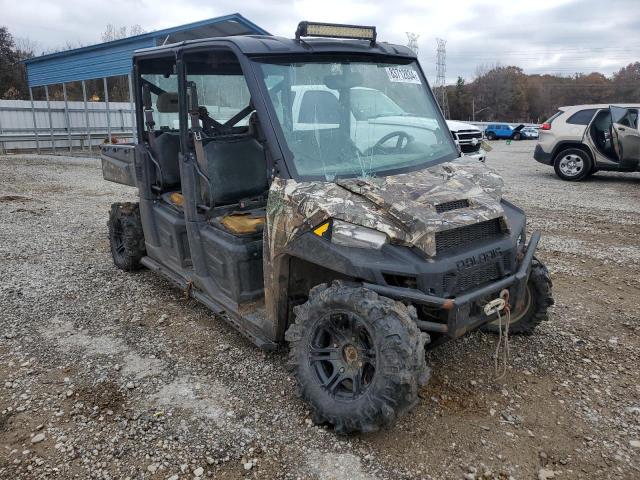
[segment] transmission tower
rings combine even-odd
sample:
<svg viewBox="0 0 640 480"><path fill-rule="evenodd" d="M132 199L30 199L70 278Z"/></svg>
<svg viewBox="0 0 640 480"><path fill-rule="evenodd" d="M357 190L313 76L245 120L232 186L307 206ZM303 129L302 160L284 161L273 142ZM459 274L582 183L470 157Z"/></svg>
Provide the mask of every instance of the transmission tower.
<svg viewBox="0 0 640 480"><path fill-rule="evenodd" d="M417 58L418 54L419 48L417 40L418 40L419 36L418 34L410 32L406 32L406 33L408 40L407 46L416 56Z"/></svg>
<svg viewBox="0 0 640 480"><path fill-rule="evenodd" d="M450 115L446 86L446 40L438 38L436 39L437 45L437 55L436 70L437 74L436 83L436 89L438 90L438 94L440 106L445 118L449 119Z"/></svg>

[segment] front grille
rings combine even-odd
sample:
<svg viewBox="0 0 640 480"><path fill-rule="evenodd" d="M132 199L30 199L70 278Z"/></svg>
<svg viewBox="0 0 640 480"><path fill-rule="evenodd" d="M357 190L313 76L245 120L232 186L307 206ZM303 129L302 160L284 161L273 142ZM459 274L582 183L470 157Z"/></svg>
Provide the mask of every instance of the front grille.
<svg viewBox="0 0 640 480"><path fill-rule="evenodd" d="M502 231L500 218L494 219L454 229L442 231L435 234L436 244L436 253L441 254L448 251L471 244L478 241L483 241L501 235Z"/></svg>
<svg viewBox="0 0 640 480"><path fill-rule="evenodd" d="M460 148L463 153L470 154L476 153L480 150L482 138L482 133L476 130L464 130L456 132L456 137L460 146Z"/></svg>
<svg viewBox="0 0 640 480"><path fill-rule="evenodd" d="M436 205L436 209L437 213L441 213L453 210L465 208L469 207L469 203L467 199L462 199L441 203Z"/></svg>
<svg viewBox="0 0 640 480"><path fill-rule="evenodd" d="M462 271L458 273L450 273L444 276L443 289L451 295L468 291L500 278L501 274L497 262L483 265L468 271Z"/></svg>
<svg viewBox="0 0 640 480"><path fill-rule="evenodd" d="M466 131L458 131L456 134L458 139L461 143L466 140L469 141L474 138L481 140L482 138L482 133L478 131L474 130L468 130Z"/></svg>
<svg viewBox="0 0 640 480"><path fill-rule="evenodd" d="M472 153L476 153L480 150L481 146L480 142L475 145L474 145L470 143L466 144L460 143L460 147L462 152L467 154Z"/></svg>

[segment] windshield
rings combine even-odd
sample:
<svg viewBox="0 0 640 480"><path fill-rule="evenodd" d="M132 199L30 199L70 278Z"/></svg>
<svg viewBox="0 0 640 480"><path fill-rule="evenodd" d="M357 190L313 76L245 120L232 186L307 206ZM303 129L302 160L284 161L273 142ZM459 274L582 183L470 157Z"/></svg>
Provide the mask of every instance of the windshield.
<svg viewBox="0 0 640 480"><path fill-rule="evenodd" d="M260 68L291 156L291 163L296 174L301 177L321 178L330 181L337 177L363 177L387 175L422 168L458 157L457 150L439 110L427 86L422 80L415 61L403 65L368 61L322 62L260 62Z"/></svg>

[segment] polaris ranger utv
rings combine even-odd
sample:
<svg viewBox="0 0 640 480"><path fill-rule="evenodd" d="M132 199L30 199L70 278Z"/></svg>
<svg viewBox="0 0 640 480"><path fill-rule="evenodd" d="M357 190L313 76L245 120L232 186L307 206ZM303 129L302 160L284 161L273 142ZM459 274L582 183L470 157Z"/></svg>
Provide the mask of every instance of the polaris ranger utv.
<svg viewBox="0 0 640 480"><path fill-rule="evenodd" d="M547 269L533 257L540 235L534 232L527 243L524 212L502 198L503 179L479 162L461 156L414 54L406 47L377 42L375 28L301 22L294 40L268 36L224 37L178 43L136 52L133 59L138 142L134 145L106 145L102 151L103 178L138 188L139 203L113 203L108 223L114 265L129 272L143 266L161 274L223 318L263 350L288 343L291 367L302 397L311 405L315 422L332 424L338 432L371 431L390 424L418 401L418 388L429 379L424 350L481 327L496 331L497 310L485 312L485 305L501 297L512 313L511 331L528 333L545 318L552 299ZM363 88L385 92L371 103L353 93ZM296 95L300 85L324 85L326 90L312 89L301 98ZM379 99L388 97L403 109L402 114Z"/></svg>

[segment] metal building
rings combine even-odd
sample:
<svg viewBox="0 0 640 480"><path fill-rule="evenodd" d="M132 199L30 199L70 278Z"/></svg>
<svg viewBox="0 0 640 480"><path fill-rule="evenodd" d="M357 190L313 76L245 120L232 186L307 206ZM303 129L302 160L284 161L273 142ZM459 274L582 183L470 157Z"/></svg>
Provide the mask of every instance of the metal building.
<svg viewBox="0 0 640 480"><path fill-rule="evenodd" d="M42 56L26 60L33 128L30 133L38 153L43 142L55 150L57 140L64 139L70 151L79 140L83 146L92 144L91 134L106 134L108 139L112 139L112 124L114 116L110 108L107 78L118 76L128 76L129 88L129 107L126 112L130 119L130 129L125 136L132 136L135 126L131 76L132 54L135 50L192 39L222 36L255 34L268 35L266 31L238 13L210 19L108 42ZM90 111L95 113L95 108L88 108L88 102L85 81L102 79L104 87L104 103L106 132L92 128ZM66 83L82 82L83 103L68 101ZM54 102L50 99L49 86L62 84L63 102ZM33 87L44 87L45 97L44 102L34 102ZM54 126L53 117L64 115L64 127ZM48 117L48 127L40 127L43 115ZM73 118L81 118L84 112L84 123L72 122ZM118 105L119 116L122 117L122 105ZM120 126L124 129L125 124L124 120Z"/></svg>

